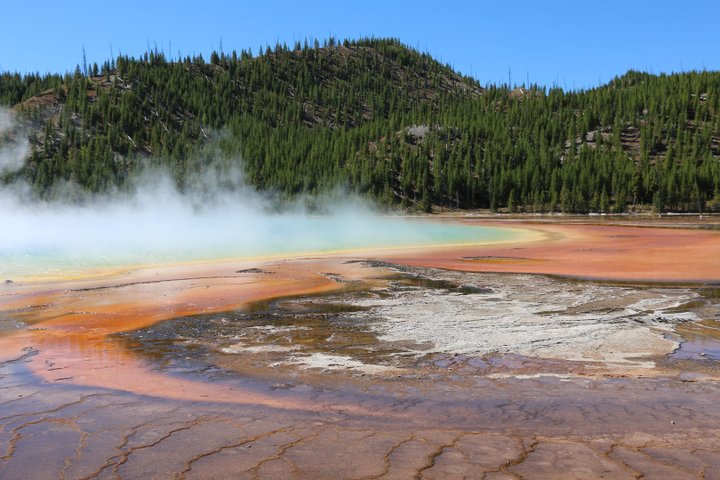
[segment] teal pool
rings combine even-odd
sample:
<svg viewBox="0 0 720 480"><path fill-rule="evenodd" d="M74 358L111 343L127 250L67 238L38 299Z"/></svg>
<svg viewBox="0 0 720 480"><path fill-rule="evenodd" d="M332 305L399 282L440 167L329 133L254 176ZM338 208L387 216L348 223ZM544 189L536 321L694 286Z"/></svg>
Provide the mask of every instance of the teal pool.
<svg viewBox="0 0 720 480"><path fill-rule="evenodd" d="M240 214L171 216L134 214L127 212L122 215L98 213L71 218L50 215L29 217L0 233L0 281L52 275L139 264L152 264L225 258L280 257L305 253L458 244L484 243L515 240L521 235L517 230L423 219L375 215L365 213L332 215L280 214L256 215Z"/></svg>

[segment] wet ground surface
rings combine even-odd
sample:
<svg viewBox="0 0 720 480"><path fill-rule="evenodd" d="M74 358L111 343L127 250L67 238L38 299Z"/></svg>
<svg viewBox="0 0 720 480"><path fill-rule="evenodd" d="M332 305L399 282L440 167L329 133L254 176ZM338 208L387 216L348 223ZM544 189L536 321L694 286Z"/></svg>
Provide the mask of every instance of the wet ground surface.
<svg viewBox="0 0 720 480"><path fill-rule="evenodd" d="M665 375L689 368L713 373L720 349L717 321L720 317L720 303L709 288L672 288L654 285L638 286L568 281L528 275L502 275L453 272L375 264L393 272L379 277L384 283L371 287L353 283L339 293L257 302L237 311L172 319L148 328L116 335L128 349L147 359L154 367L169 373L203 372L217 377L239 373L246 377L298 376L317 379L340 375L346 383L370 375L374 384L388 377L416 377L440 372L487 376L544 374L598 376L629 374L647 376Z"/></svg>
<svg viewBox="0 0 720 480"><path fill-rule="evenodd" d="M296 381L291 388L258 383L255 388L273 391L307 405L336 405L351 402L371 412L359 415L330 408L319 412L203 402L181 402L119 393L45 384L23 373L23 359L2 366L2 375L12 375L13 383L3 381L0 444L2 451L2 478L717 478L720 471L718 385L712 382L679 381L667 378L639 379L577 379L570 381L549 377L527 379L447 378L389 382L361 391L346 385L334 388Z"/></svg>
<svg viewBox="0 0 720 480"><path fill-rule="evenodd" d="M32 348L0 365L0 479L51 478L485 478L720 478L720 338L717 291L712 287L680 288L577 282L527 275L471 274L373 264L384 269L378 280L367 283L348 281L339 273L323 273L346 287L336 293L261 301L241 310L175 318L148 327L112 335L106 342L120 345L148 368L165 376L193 380L209 386L206 398L198 402L75 385L72 378L44 377L29 365L40 352ZM226 386L276 399L281 407L214 399L213 392ZM266 275L259 269L243 275Z"/></svg>

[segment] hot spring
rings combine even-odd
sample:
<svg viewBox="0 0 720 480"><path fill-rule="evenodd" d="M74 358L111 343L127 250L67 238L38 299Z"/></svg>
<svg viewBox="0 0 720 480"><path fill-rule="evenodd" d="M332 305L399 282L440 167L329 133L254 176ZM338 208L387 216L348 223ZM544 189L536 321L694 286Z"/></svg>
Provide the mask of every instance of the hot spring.
<svg viewBox="0 0 720 480"><path fill-rule="evenodd" d="M378 249L470 244L484 244L518 240L521 235L520 230L393 216L383 216L355 208L319 215L303 213L261 213L242 208L233 210L226 207L199 212L177 206L170 208L133 208L127 206L101 208L57 208L33 211L20 209L6 215L0 237L0 279L28 279L34 277L59 277L88 271L130 266L231 258L283 257L343 251L372 251Z"/></svg>

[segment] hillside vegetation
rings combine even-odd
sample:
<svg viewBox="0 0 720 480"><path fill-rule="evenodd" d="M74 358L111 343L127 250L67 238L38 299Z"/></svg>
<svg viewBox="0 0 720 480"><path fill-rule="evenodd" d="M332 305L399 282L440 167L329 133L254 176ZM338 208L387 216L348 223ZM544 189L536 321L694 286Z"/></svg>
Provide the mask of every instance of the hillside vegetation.
<svg viewBox="0 0 720 480"><path fill-rule="evenodd" d="M311 45L278 46L259 52L214 52L208 60L199 56L170 61L159 51L148 52L141 58L120 57L101 65L84 66L67 75L36 75L0 74L0 104L13 108L33 149L23 169L0 176L0 182L28 181L39 196L51 197L57 184L72 182L93 193L123 187L134 172L155 164L169 168L181 189L210 162L240 163L250 184L288 197L342 186L392 205L427 211L439 208L583 212L616 212L653 208L658 211L702 211L720 207L720 72L703 72L657 75L631 71L595 89L568 92L536 86L485 86L392 39L367 39Z"/></svg>

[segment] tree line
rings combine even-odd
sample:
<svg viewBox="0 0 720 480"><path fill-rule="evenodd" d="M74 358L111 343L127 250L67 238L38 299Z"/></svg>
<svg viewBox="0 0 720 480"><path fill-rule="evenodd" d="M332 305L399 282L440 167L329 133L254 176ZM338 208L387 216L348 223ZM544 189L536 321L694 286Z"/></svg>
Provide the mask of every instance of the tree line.
<svg viewBox="0 0 720 480"><path fill-rule="evenodd" d="M213 52L207 61L201 55L171 59L154 49L137 58L122 56L100 65L82 66L65 75L0 73L0 103L14 108L30 135L32 150L24 169L1 178L4 183L23 178L42 196L52 196L57 184L70 181L93 193L123 187L135 170L159 164L171 171L181 189L214 158L241 165L251 185L288 197L316 193L341 186L388 204L426 211L443 208L549 212L623 212L642 208L660 211L702 211L720 207L720 72L700 71L658 76L633 70L597 88L574 91L530 85L482 85L394 39L368 39L299 43L251 51Z"/></svg>

